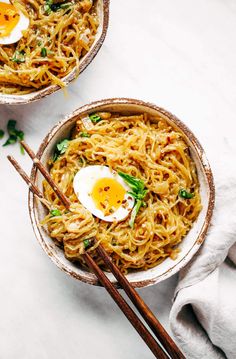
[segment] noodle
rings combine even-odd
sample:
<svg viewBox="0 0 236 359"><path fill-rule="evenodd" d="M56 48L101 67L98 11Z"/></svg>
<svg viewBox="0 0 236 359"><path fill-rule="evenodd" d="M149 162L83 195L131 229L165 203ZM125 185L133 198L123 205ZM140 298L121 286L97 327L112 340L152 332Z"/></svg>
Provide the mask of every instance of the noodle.
<svg viewBox="0 0 236 359"><path fill-rule="evenodd" d="M79 71L79 59L88 52L94 41L98 26L98 18L92 0L83 0L79 1L75 0L64 2L69 7L62 8L58 8L57 11L46 11L47 0L16 0L13 4L30 19L30 25L28 29L23 32L23 36L17 43L9 45L0 45L0 92L6 94L25 94L45 87L49 85L54 84L64 87L65 85L62 79L67 75L75 68Z"/></svg>
<svg viewBox="0 0 236 359"><path fill-rule="evenodd" d="M190 156L188 147L183 138L182 134L174 129L162 119L144 114L122 116L105 112L97 114L103 119L88 130L88 126L84 127L85 122L78 119L70 141L66 150L55 162L50 161L50 173L53 179L60 187L73 204L67 212L47 182L43 183L45 198L51 203L51 207L60 209L61 215L54 217L48 214L41 223L46 226L51 237L57 241L64 249L65 255L68 259L82 262L81 254L84 250L83 240L87 238L96 237L98 243L101 243L121 270L125 273L132 269L140 269L145 270L155 266L168 257L175 259L179 251L177 246L187 234L201 209L201 201L199 193L199 185L195 165ZM75 175L81 168L94 164L107 166L117 172L121 171L143 180L148 191L145 200L146 205L141 208L135 220L134 228L129 227L129 218L117 223L106 222L95 217L85 208L80 204L73 190L73 180ZM191 199L182 198L179 194L180 188L195 194ZM89 251L99 265L104 266L93 250L97 243ZM81 137L81 131L86 131L90 137Z"/></svg>

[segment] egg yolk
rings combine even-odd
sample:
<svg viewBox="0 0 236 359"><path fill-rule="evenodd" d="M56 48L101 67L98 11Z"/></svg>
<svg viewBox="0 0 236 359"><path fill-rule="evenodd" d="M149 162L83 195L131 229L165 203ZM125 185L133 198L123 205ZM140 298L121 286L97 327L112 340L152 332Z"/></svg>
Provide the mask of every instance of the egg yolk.
<svg viewBox="0 0 236 359"><path fill-rule="evenodd" d="M20 17L19 13L17 11L13 5L1 2L0 3L0 37L4 37L10 35L11 32L15 27L19 21Z"/></svg>
<svg viewBox="0 0 236 359"><path fill-rule="evenodd" d="M95 184L91 192L91 196L97 208L103 212L105 216L111 215L113 213L119 208L124 200L124 198L126 191L122 185L113 178L100 178Z"/></svg>

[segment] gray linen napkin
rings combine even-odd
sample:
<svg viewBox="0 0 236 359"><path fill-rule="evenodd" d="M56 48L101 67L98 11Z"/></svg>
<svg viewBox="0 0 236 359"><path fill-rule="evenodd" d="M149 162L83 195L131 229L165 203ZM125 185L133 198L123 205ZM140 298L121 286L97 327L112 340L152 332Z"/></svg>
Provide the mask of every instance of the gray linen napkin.
<svg viewBox="0 0 236 359"><path fill-rule="evenodd" d="M170 323L173 334L176 341L182 349L188 359L197 359L202 358L206 359L227 358L231 359L236 358L236 163L235 156L228 154L219 159L214 172L216 189L216 204L211 227L204 243L199 251L192 260L180 273L174 301L170 316Z"/></svg>

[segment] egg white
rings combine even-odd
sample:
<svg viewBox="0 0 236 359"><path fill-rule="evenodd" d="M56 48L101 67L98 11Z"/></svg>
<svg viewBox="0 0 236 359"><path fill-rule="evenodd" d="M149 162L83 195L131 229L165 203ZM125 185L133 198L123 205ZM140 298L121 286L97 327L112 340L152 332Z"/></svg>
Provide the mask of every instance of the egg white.
<svg viewBox="0 0 236 359"><path fill-rule="evenodd" d="M103 220L108 222L119 221L123 220L128 216L134 205L134 198L129 195L130 188L125 182L115 171L110 171L109 167L98 165L93 165L80 169L82 170L78 171L74 178L73 185L74 190L78 198L82 205L86 208L95 216ZM90 195L95 184L100 178L112 178L121 184L126 191L124 198L127 202L126 208L121 206L113 213L107 216L105 216L103 212L97 208L95 203Z"/></svg>
<svg viewBox="0 0 236 359"><path fill-rule="evenodd" d="M0 44L5 45L12 44L18 42L22 37L23 36L22 31L27 29L29 26L29 22L30 24L29 18L24 15L20 10L19 12L20 18L17 24L11 32L10 35L4 37L0 37ZM10 4L12 3L8 0L0 0L0 2Z"/></svg>

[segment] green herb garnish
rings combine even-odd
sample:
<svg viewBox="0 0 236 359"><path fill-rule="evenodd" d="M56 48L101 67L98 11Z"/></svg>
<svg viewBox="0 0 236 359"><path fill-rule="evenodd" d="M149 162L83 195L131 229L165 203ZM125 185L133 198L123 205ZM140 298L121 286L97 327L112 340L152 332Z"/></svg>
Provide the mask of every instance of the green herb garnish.
<svg viewBox="0 0 236 359"><path fill-rule="evenodd" d="M23 50L21 51L16 50L11 60L14 62L18 64L26 62L25 61L25 52Z"/></svg>
<svg viewBox="0 0 236 359"><path fill-rule="evenodd" d="M16 122L17 124L16 120L11 119L8 121L7 128L9 135L15 135L16 133Z"/></svg>
<svg viewBox="0 0 236 359"><path fill-rule="evenodd" d="M186 199L190 199L194 197L194 193L191 193L184 189L181 189L179 192L179 196L182 198Z"/></svg>
<svg viewBox="0 0 236 359"><path fill-rule="evenodd" d="M65 153L67 148L68 148L69 140L67 139L63 139L63 140L59 142L56 146L56 149L54 153L53 160L55 162L59 156Z"/></svg>
<svg viewBox="0 0 236 359"><path fill-rule="evenodd" d="M91 242L90 244L90 239L85 239L84 241L83 239L84 248L86 249L90 246Z"/></svg>
<svg viewBox="0 0 236 359"><path fill-rule="evenodd" d="M16 134L19 141L23 141L24 139L24 132L22 131L18 131L16 130L17 133ZM24 154L25 152L23 147L20 143L20 148L21 154Z"/></svg>
<svg viewBox="0 0 236 359"><path fill-rule="evenodd" d="M0 138L1 140L4 136L4 132L1 128L0 130Z"/></svg>
<svg viewBox="0 0 236 359"><path fill-rule="evenodd" d="M44 10L47 15L49 15L51 12L52 11L51 6L53 5L53 1L51 0L46 0L46 2L44 6Z"/></svg>
<svg viewBox="0 0 236 359"><path fill-rule="evenodd" d="M57 3L53 3L53 0L46 0L46 2L44 6L44 10L47 15L48 15L52 12L51 11L55 12L61 9L67 9L73 5L73 3L71 2Z"/></svg>
<svg viewBox="0 0 236 359"><path fill-rule="evenodd" d="M60 6L61 9L67 9L74 4L72 2L68 2L66 3L62 3Z"/></svg>
<svg viewBox="0 0 236 359"><path fill-rule="evenodd" d="M53 217L57 216L61 216L61 211L58 209L54 209L50 211L51 216Z"/></svg>
<svg viewBox="0 0 236 359"><path fill-rule="evenodd" d="M82 137L87 138L91 137L89 136L91 135L85 132L80 132L79 136Z"/></svg>
<svg viewBox="0 0 236 359"><path fill-rule="evenodd" d="M14 120L10 119L8 122L7 127L7 129L9 136L7 140L7 141L2 145L5 146L16 143L18 140L20 141L24 139L24 132L16 129L16 123L18 123ZM22 146L20 144L21 153L24 154L24 150Z"/></svg>
<svg viewBox="0 0 236 359"><path fill-rule="evenodd" d="M46 57L47 55L47 50L44 46L41 50L41 55L42 57Z"/></svg>
<svg viewBox="0 0 236 359"><path fill-rule="evenodd" d="M5 146L16 143L17 141L17 137L13 136L9 136L9 137L5 143L2 145Z"/></svg>
<svg viewBox="0 0 236 359"><path fill-rule="evenodd" d="M46 4L44 6L44 10L47 15L48 15L52 12L51 11L50 5Z"/></svg>
<svg viewBox="0 0 236 359"><path fill-rule="evenodd" d="M95 113L94 114L90 114L89 117L91 121L95 124L101 121L102 119L100 116Z"/></svg>
<svg viewBox="0 0 236 359"><path fill-rule="evenodd" d="M57 149L60 153L61 154L65 153L69 143L69 140L67 139L65 139L63 140L57 144Z"/></svg>
<svg viewBox="0 0 236 359"><path fill-rule="evenodd" d="M148 191L145 187L145 185L143 181L137 178L119 171L118 173L124 180L129 186L129 187L133 190L128 192L135 200L135 204L133 208L131 213L131 217L129 223L129 224L133 229L135 219L139 211L140 207L144 205L144 199Z"/></svg>

